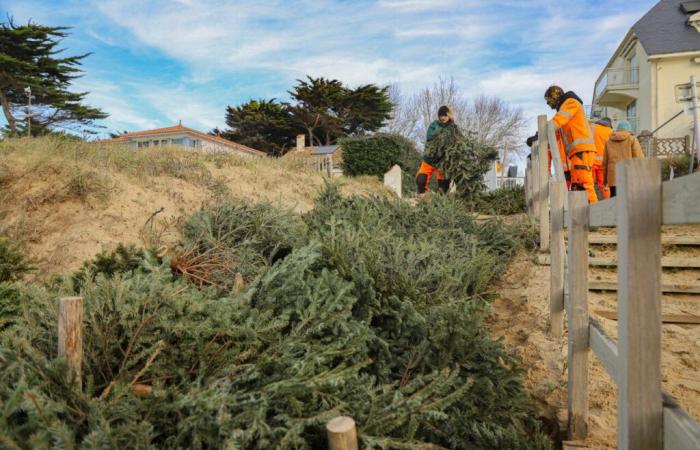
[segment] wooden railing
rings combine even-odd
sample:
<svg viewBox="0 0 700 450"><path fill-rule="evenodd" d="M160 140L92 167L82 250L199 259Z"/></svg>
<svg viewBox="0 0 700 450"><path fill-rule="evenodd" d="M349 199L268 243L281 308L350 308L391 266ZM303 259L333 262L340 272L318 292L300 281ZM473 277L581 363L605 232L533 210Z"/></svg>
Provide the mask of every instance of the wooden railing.
<svg viewBox="0 0 700 450"><path fill-rule="evenodd" d="M558 151L553 152L554 180L549 182L549 170L532 170L547 161L547 140L553 149L557 149L552 128L547 126L546 116L539 116L539 137L548 136L535 145L526 188L533 218L539 219L540 237L549 237L548 245L541 245L541 250L550 250L550 331L555 337L563 334L563 314L566 309L568 329L568 431L570 440L586 439L588 424L588 354L591 349L618 386L618 448L627 450L638 449L700 449L700 427L661 387L661 228L663 224L700 224L700 172L662 183L660 162L655 158L626 160L618 164L616 175L618 196L589 206L586 192L567 192L562 174L557 174ZM588 237L589 227L617 227L618 311L618 342L614 341L588 313ZM565 227L568 233L568 246L565 240Z"/></svg>

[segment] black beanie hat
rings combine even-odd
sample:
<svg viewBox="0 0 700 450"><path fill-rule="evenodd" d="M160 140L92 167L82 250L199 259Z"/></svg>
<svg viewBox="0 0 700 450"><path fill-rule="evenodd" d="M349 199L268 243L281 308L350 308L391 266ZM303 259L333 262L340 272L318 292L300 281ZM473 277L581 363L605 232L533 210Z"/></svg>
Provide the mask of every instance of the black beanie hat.
<svg viewBox="0 0 700 450"><path fill-rule="evenodd" d="M438 111L438 117L448 116L450 115L450 111L448 106L444 105L440 107Z"/></svg>

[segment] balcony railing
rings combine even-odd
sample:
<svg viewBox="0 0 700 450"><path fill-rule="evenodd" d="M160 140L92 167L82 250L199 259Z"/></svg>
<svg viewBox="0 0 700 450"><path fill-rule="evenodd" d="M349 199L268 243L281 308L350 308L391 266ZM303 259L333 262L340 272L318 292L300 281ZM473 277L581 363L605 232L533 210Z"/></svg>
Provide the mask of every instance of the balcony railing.
<svg viewBox="0 0 700 450"><path fill-rule="evenodd" d="M615 68L607 69L603 76L596 85L595 92L595 97L598 98L603 91L608 87L625 86L636 86L639 82L639 68L631 68L627 69Z"/></svg>

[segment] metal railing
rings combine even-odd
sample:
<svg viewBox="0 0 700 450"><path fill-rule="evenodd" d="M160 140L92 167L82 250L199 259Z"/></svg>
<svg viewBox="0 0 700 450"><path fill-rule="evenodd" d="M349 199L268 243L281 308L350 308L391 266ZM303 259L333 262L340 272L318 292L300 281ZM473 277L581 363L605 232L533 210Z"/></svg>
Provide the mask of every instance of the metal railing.
<svg viewBox="0 0 700 450"><path fill-rule="evenodd" d="M639 67L634 68L613 68L607 69L596 85L594 94L597 99L607 87L628 85L635 86L639 84Z"/></svg>

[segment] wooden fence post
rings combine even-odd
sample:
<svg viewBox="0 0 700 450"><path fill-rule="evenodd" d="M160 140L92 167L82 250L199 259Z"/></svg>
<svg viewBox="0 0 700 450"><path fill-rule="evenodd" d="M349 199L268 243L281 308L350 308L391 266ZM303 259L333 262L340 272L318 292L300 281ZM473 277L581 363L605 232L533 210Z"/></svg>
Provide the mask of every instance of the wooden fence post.
<svg viewBox="0 0 700 450"><path fill-rule="evenodd" d="M525 190L527 211L528 217L531 218L533 217L534 211L532 195L532 182L533 184L531 167L532 165L532 155L531 158L527 160L524 183L525 185Z"/></svg>
<svg viewBox="0 0 700 450"><path fill-rule="evenodd" d="M561 337L563 333L563 316L564 304L565 256L566 252L564 236L564 198L567 191L565 182L559 181L550 181L549 184L551 228L550 241L550 331L554 337Z"/></svg>
<svg viewBox="0 0 700 450"><path fill-rule="evenodd" d="M545 252L549 250L550 230L549 213L550 211L548 202L549 198L548 189L550 176L548 150L548 124L546 115L540 115L538 118L538 127L539 167L537 167L539 180L539 193L540 213L539 218L540 240L540 251Z"/></svg>
<svg viewBox="0 0 700 450"><path fill-rule="evenodd" d="M79 388L81 385L82 379L81 375L83 351L82 327L83 317L83 301L82 297L64 297L59 299L58 330L58 356L66 358L68 364L67 379L69 383L76 383Z"/></svg>
<svg viewBox="0 0 700 450"><path fill-rule="evenodd" d="M530 174L532 178L532 188L533 210L533 219L539 220L540 214L540 202L539 193L540 189L539 156L539 150L538 145L533 145L531 155L531 169Z"/></svg>
<svg viewBox="0 0 700 450"><path fill-rule="evenodd" d="M568 424L569 438L575 440L585 439L587 435L588 409L588 361L589 339L589 320L587 300L588 284L588 232L589 214L587 194L581 191L575 191L568 194L569 198L568 231L569 235L568 258L568 271L567 275L569 299L567 312L568 322Z"/></svg>
<svg viewBox="0 0 700 450"><path fill-rule="evenodd" d="M618 448L622 450L661 450L663 446L663 415L661 385L661 223L661 170L658 158L626 160L618 165L616 175L618 195L617 208L618 295L618 347L620 374L618 386Z"/></svg>
<svg viewBox="0 0 700 450"><path fill-rule="evenodd" d="M329 448L329 450L358 450L358 444L356 427L353 419L346 416L340 416L329 421L326 426Z"/></svg>

